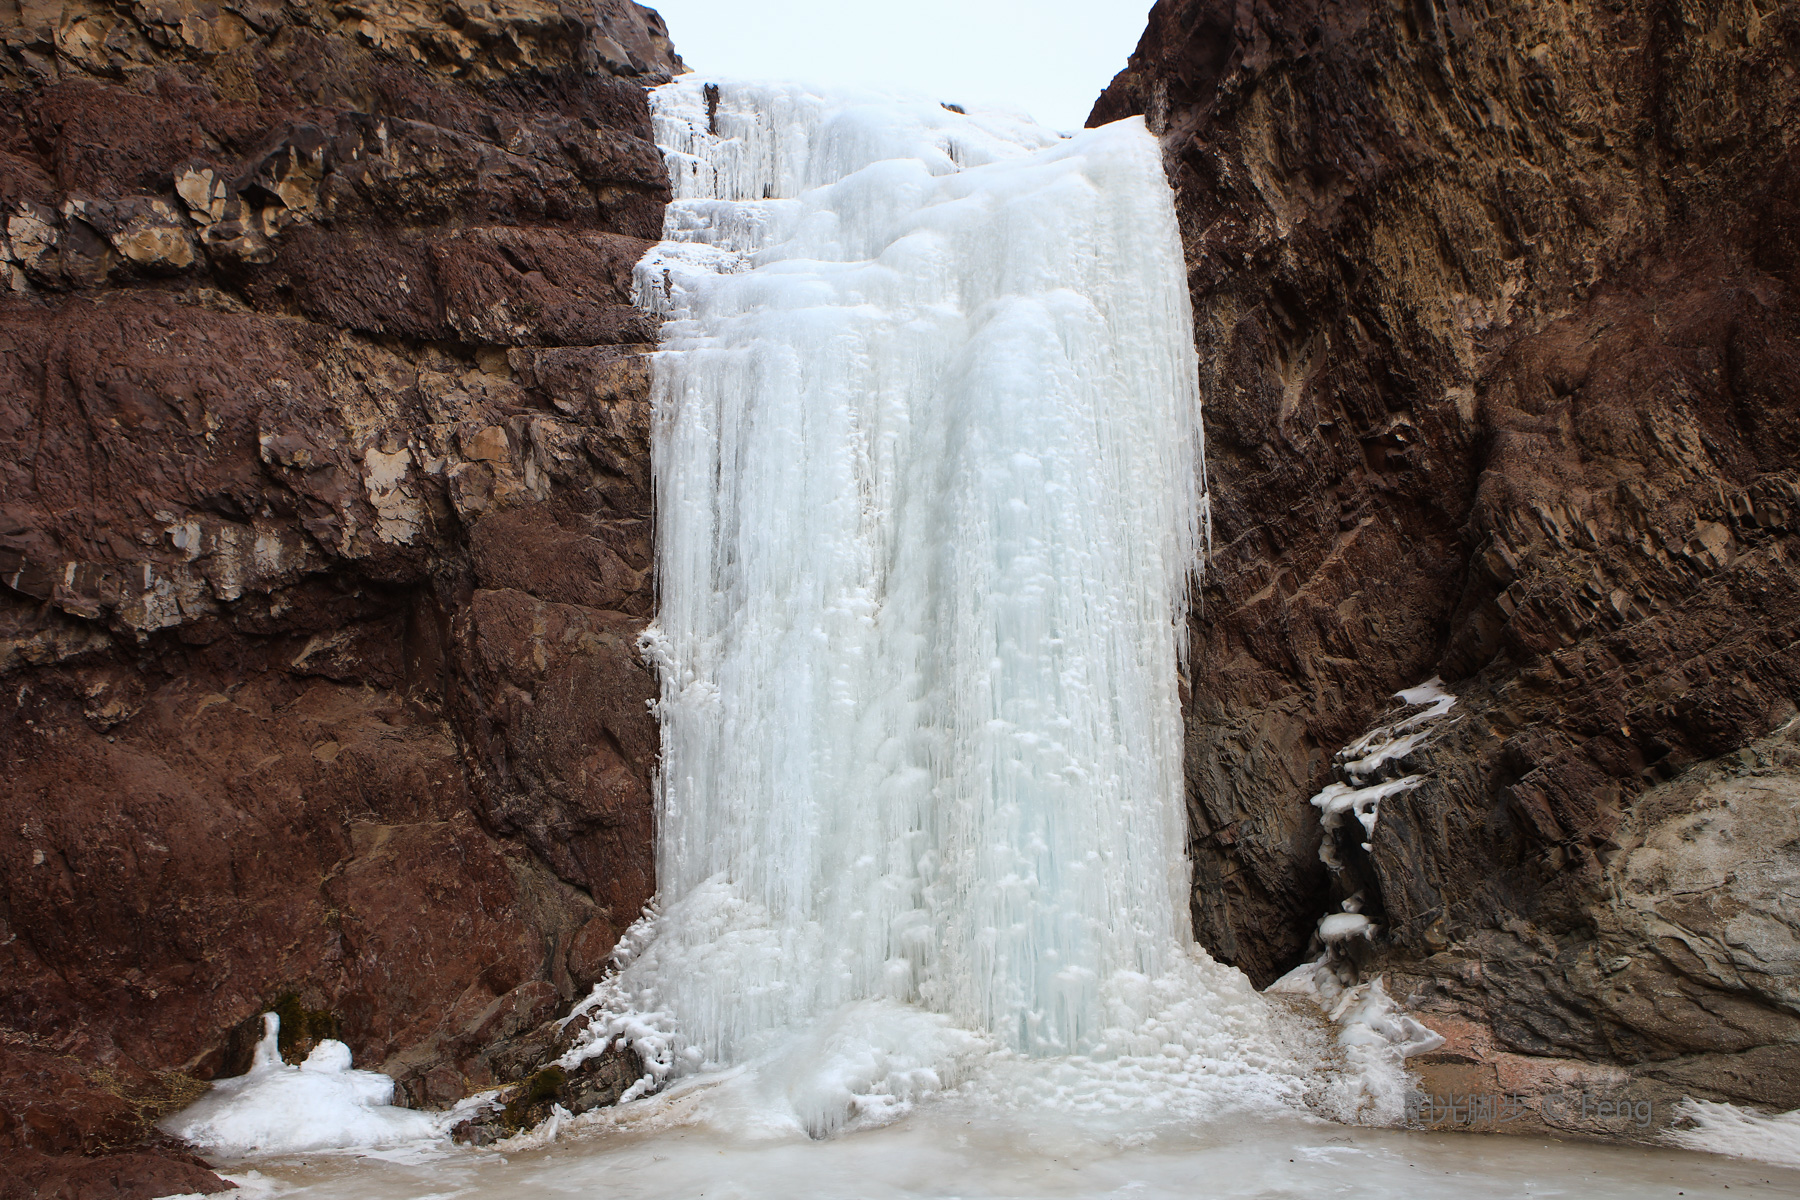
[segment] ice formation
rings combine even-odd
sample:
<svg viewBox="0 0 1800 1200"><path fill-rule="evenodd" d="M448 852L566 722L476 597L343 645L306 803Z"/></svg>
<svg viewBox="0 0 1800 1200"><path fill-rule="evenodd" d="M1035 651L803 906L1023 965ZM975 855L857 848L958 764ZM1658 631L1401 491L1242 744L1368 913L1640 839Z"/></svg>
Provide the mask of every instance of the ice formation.
<svg viewBox="0 0 1800 1200"><path fill-rule="evenodd" d="M1346 816L1354 816L1363 827L1365 839L1373 837L1382 800L1415 788L1426 776L1411 774L1392 779L1381 778L1386 765L1399 762L1439 732L1434 726L1454 708L1455 696L1444 689L1442 679L1436 676L1422 684L1394 694L1407 707L1421 707L1421 711L1397 721L1376 727L1334 756L1344 779L1327 786L1309 802L1320 810L1320 820L1327 833L1319 851L1321 859L1333 871L1342 870L1332 833L1342 825ZM1363 840L1362 849L1371 850L1371 842Z"/></svg>
<svg viewBox="0 0 1800 1200"><path fill-rule="evenodd" d="M1727 1103L1690 1099L1682 1101L1676 1114L1687 1122L1686 1127L1671 1130L1665 1136L1669 1142L1690 1149L1726 1155L1800 1169L1800 1111L1770 1115Z"/></svg>
<svg viewBox="0 0 1800 1200"><path fill-rule="evenodd" d="M1317 959L1301 964L1268 987L1270 993L1304 996L1315 1002L1338 1027L1338 1041L1352 1069L1331 1085L1340 1092L1336 1107L1359 1110L1378 1121L1398 1120L1404 1087L1403 1059L1441 1046L1445 1039L1403 1012L1387 993L1380 978L1363 981L1347 945L1356 940L1372 941L1379 928L1361 912L1360 892L1318 921L1317 941L1324 948ZM1332 783L1312 798L1325 832L1319 857L1334 873L1343 869L1335 843L1335 832L1352 816L1362 827L1365 839L1373 839L1382 800L1415 788L1427 777L1418 773L1383 780L1382 773L1440 732L1437 723L1449 714L1457 701L1437 676L1418 686L1397 692L1394 698L1420 712L1372 729L1334 756L1344 780ZM1363 839L1362 850L1370 852L1373 843Z"/></svg>
<svg viewBox="0 0 1800 1200"><path fill-rule="evenodd" d="M1118 1064L1135 1056L1194 1087L1274 1052L1265 1007L1238 974L1210 963L1188 933L1178 674L1187 595L1205 531L1196 365L1181 248L1158 143L1135 118L1064 140L1012 114L955 112L930 100L685 79L656 90L652 109L676 189L664 243L639 266L642 302L670 316L653 376L661 612L643 644L661 677L660 909L592 1003L594 1041L568 1060L621 1040L645 1053L646 1086L700 1067L762 1062L808 1130L827 1130L846 1113L954 1085L981 1052ZM811 1057L831 1065L793 1077L785 1065ZM1187 1004L1189 1029L1156 1021Z"/></svg>
<svg viewBox="0 0 1800 1200"><path fill-rule="evenodd" d="M1386 762L1399 760L1425 742L1435 731L1428 727L1449 714L1456 702L1454 695L1444 689L1442 679L1435 676L1423 684L1397 692L1394 697L1409 707L1423 707L1421 711L1396 722L1375 728L1344 749L1338 756L1346 775L1354 782L1374 776Z"/></svg>
<svg viewBox="0 0 1800 1200"><path fill-rule="evenodd" d="M1399 779L1366 785L1338 782L1330 784L1309 802L1320 809L1321 822L1328 834L1341 826L1346 815L1353 815L1363 827L1365 838L1372 838L1379 815L1380 802L1388 797L1410 790L1423 780L1423 776L1409 775ZM1321 845L1320 856L1332 868L1338 867L1333 839L1328 837ZM1364 850L1370 849L1370 842L1363 841Z"/></svg>
<svg viewBox="0 0 1800 1200"><path fill-rule="evenodd" d="M229 1155L300 1153L339 1149L369 1149L438 1139L467 1113L428 1113L392 1106L394 1081L384 1074L352 1069L350 1047L336 1040L321 1041L299 1067L284 1064L278 1047L279 1017L272 1012L264 1016L264 1034L255 1048L252 1065L245 1075L218 1081L203 1099L160 1123L162 1130L207 1151Z"/></svg>

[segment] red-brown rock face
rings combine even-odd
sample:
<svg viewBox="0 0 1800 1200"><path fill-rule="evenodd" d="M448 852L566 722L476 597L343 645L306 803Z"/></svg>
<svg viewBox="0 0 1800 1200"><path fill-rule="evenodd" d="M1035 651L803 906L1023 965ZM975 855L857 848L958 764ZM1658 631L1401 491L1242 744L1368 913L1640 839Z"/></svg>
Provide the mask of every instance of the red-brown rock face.
<svg viewBox="0 0 1800 1200"><path fill-rule="evenodd" d="M391 1071L414 1102L444 1101L530 1065L538 1025L596 975L614 938L651 894L652 679L633 646L650 609L646 319L630 306L631 266L659 229L667 188L642 89L679 66L656 15L617 0L590 7L518 0L468 10L423 3L126 7L26 1L0 16L0 751L0 1150L91 1154L134 1144L150 1118L244 1055L246 1022L282 999L352 1045L358 1064ZM160 1192L195 1190L177 1163ZM143 1165L96 1159L120 1179Z"/></svg>
<svg viewBox="0 0 1800 1200"><path fill-rule="evenodd" d="M1360 889L1423 1004L1476 1017L1511 1051L1620 1063L1702 1094L1793 1105L1800 1036L1792 912L1785 941L1730 906L1677 904L1641 849L1673 817L1633 811L1643 790L1753 741L1794 716L1800 672L1800 165L1799 12L1791 5L1566 2L1162 0L1135 56L1094 110L1094 123L1142 112L1166 137L1187 248L1206 395L1217 546L1198 613L1187 755L1201 941L1263 983L1298 960L1326 903ZM1431 782L1384 804L1370 853L1346 841L1344 876L1328 881L1310 796L1330 779L1330 759L1397 690L1441 672L1460 698L1461 721L1416 760ZM1793 758L1745 750L1741 768L1779 795L1800 796ZM1734 850L1745 865L1793 863L1793 848L1770 835ZM1694 783L1674 807L1685 813L1707 789Z"/></svg>

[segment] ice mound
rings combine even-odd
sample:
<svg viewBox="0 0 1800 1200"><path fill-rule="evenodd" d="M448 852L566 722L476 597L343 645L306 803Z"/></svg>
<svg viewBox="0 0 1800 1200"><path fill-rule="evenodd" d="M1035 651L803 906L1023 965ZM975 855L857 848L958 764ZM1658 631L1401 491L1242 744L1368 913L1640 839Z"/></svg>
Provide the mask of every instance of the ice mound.
<svg viewBox="0 0 1800 1200"><path fill-rule="evenodd" d="M231 1157L254 1155L379 1148L439 1140L463 1113L425 1113L392 1105L394 1081L383 1074L353 1069L350 1047L336 1040L322 1041L299 1067L283 1063L278 1046L279 1016L268 1012L250 1070L244 1076L218 1081L203 1099L160 1122L159 1129L206 1151Z"/></svg>

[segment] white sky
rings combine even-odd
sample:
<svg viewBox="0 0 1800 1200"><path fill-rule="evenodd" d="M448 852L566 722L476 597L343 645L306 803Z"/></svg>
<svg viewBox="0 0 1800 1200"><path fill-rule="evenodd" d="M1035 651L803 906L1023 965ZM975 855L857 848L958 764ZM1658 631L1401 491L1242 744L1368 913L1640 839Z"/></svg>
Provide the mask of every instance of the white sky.
<svg viewBox="0 0 1800 1200"><path fill-rule="evenodd" d="M692 70L705 73L813 83L894 86L930 93L945 102L996 103L1027 111L1045 126L1064 131L1080 128L1099 93L1124 66L1144 30L1151 0L672 0L641 0L666 18L676 50Z"/></svg>

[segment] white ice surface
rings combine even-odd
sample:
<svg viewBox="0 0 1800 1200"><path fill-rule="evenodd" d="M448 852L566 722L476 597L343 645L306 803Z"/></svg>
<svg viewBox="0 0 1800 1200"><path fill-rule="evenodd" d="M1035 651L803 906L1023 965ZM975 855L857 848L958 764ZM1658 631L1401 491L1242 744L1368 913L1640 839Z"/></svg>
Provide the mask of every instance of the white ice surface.
<svg viewBox="0 0 1800 1200"><path fill-rule="evenodd" d="M1441 677L1435 676L1421 684L1395 693L1395 698L1410 706L1429 706L1427 711L1409 717L1402 724L1402 728L1435 720L1448 714L1456 702L1455 696L1446 690Z"/></svg>
<svg viewBox="0 0 1800 1200"><path fill-rule="evenodd" d="M278 1200L596 1200L920 1200L955 1197L971 1200L1126 1197L1136 1200L1444 1200L1513 1200L1537 1196L1573 1200L1637 1200L1685 1193L1686 1200L1800 1196L1800 1172L1674 1149L1599 1146L1522 1138L1412 1133L1336 1125L1297 1117L1221 1118L1204 1124L1146 1123L1139 1114L1053 1118L987 1112L955 1098L883 1127L821 1141L799 1136L745 1139L696 1117L705 1088L639 1102L607 1123L576 1118L555 1142L490 1151L451 1151L425 1162L353 1161L343 1157L257 1164L265 1179L282 1181Z"/></svg>
<svg viewBox="0 0 1800 1200"><path fill-rule="evenodd" d="M279 1017L269 1012L248 1074L218 1081L198 1102L160 1122L160 1129L207 1152L236 1156L341 1150L360 1150L414 1144L444 1138L449 1127L467 1113L428 1113L392 1106L394 1083L387 1075L352 1069L350 1049L340 1041L323 1040L299 1067L283 1063L278 1047Z"/></svg>
<svg viewBox="0 0 1800 1200"><path fill-rule="evenodd" d="M1691 1122L1691 1127L1670 1131L1666 1136L1671 1143L1691 1149L1764 1162L1792 1168L1800 1168L1800 1111L1771 1115L1726 1103L1687 1099L1678 1107L1678 1115Z"/></svg>
<svg viewBox="0 0 1800 1200"><path fill-rule="evenodd" d="M1206 1109L1295 1098L1305 1071L1254 989L1193 946L1187 925L1178 669L1188 588L1205 532L1197 379L1182 252L1158 144L1137 119L1063 140L1011 113L953 113L931 99L736 82L683 79L652 94L676 190L662 245L639 266L642 302L669 315L653 382L660 611L643 647L663 679L658 911L591 1003L591 1041L567 1060L625 1041L646 1055L646 1088L701 1071L739 1073L718 1094L754 1094L748 1124L821 1133L893 1117L921 1098L973 1081L1078 1107L1096 1101ZM1027 1081L1019 1062L1055 1060Z"/></svg>
<svg viewBox="0 0 1800 1200"><path fill-rule="evenodd" d="M1323 827L1328 830L1337 828L1346 814L1352 815L1364 826L1365 836L1372 837L1378 819L1380 801L1411 789L1425 780L1423 775L1410 775L1399 779L1365 786L1336 782L1329 785L1309 801L1312 805L1319 808Z"/></svg>
<svg viewBox="0 0 1800 1200"><path fill-rule="evenodd" d="M1329 914L1318 923L1318 933L1322 941L1329 943L1344 941L1357 937L1370 938L1374 928L1373 923L1364 915L1352 913Z"/></svg>

